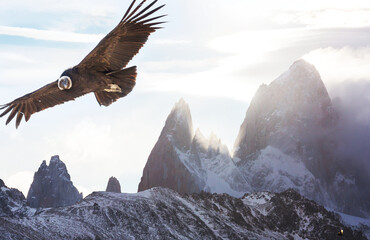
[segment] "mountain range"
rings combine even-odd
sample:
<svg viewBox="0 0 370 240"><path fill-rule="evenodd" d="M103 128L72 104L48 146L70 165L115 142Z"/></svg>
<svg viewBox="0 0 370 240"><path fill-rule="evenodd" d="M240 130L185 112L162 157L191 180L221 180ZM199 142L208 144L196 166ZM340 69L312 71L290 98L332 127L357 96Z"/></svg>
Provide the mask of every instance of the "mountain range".
<svg viewBox="0 0 370 240"><path fill-rule="evenodd" d="M261 85L252 100L235 142L232 155L219 138L213 134L209 138L205 138L198 128L194 134L192 118L189 107L183 99L176 103L168 117L158 140L148 158L138 189L140 191L159 186L170 188L180 193L197 193L204 191L215 193L227 193L238 198L247 192L257 192L264 191L279 192L292 188L304 196L331 209L353 215L370 218L370 198L368 189L357 184L362 176L357 176L355 171L350 171L351 158L343 159L338 153L338 145L345 140L337 135L341 115L334 106L320 75L314 66L303 60L298 60L284 73L268 85Z"/></svg>
<svg viewBox="0 0 370 240"><path fill-rule="evenodd" d="M341 239L367 239L360 231L354 230L342 223L339 216L318 205L314 202L303 197L292 189L279 193L264 192L247 194L240 198L234 198L227 194L214 194L203 192L199 194L182 195L172 190L160 187L133 194L105 192L95 192L89 195L80 202L70 206L54 208L45 208L37 210L24 205L24 198L18 198L19 191L7 188L4 184L0 190L0 206L6 201L13 204L6 216L0 207L0 239L27 239L31 240L42 239L165 239L337 239L337 232L341 230L345 233Z"/></svg>

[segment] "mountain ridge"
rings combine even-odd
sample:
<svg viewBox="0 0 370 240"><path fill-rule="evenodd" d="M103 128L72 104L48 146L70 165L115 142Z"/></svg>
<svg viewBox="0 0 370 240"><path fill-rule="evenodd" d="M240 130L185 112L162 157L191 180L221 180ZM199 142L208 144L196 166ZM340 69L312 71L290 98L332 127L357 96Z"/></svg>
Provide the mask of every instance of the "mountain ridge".
<svg viewBox="0 0 370 240"><path fill-rule="evenodd" d="M317 239L336 239L338 230L343 229L345 233L342 239L367 239L360 232L352 229L341 223L338 216L313 202L301 196L293 190L287 190L281 193L270 193L266 192L247 194L240 198L235 198L225 194L212 194L204 192L188 195L181 195L172 190L164 188L154 188L134 194L95 192L89 195L80 202L72 206L46 209L30 214L26 218L8 217L0 217L0 239L15 239L26 238L31 240L43 238L52 239L144 239L152 238L161 239L259 239L263 238L284 239L302 238Z"/></svg>

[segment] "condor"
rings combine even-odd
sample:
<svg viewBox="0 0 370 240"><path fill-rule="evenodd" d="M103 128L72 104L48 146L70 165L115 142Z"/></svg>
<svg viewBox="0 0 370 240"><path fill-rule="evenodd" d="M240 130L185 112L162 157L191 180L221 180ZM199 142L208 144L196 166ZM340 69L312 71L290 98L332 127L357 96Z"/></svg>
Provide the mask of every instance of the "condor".
<svg viewBox="0 0 370 240"><path fill-rule="evenodd" d="M16 115L16 129L24 116L26 122L30 119L31 115L35 113L62 103L73 100L76 98L92 92L95 94L96 99L100 105L108 106L114 102L130 93L135 85L136 81L136 66L126 68L129 61L136 55L147 40L150 34L156 31L163 22L155 21L167 15L151 16L165 5L153 8L157 0L144 7L145 0L135 6L135 0L131 4L120 22L109 34L105 36L91 52L77 65L64 71L61 75L59 79L35 91L18 98L7 104L0 106L0 109L5 109L0 116L1 118L10 112L6 124L8 124Z"/></svg>

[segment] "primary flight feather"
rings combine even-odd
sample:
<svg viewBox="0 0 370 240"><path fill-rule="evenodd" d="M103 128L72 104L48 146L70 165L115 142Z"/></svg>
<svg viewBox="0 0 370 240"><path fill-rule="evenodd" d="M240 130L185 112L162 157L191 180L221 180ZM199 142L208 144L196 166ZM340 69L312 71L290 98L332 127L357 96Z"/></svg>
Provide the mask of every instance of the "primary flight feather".
<svg viewBox="0 0 370 240"><path fill-rule="evenodd" d="M165 5L152 9L153 5L159 0L154 1L144 8L143 6L146 0L144 0L135 7L136 0L133 1L117 26L106 36L97 45L80 63L72 68L65 70L61 75L59 79L35 91L18 98L7 104L0 106L3 111L0 117L10 113L6 122L7 125L16 115L16 127L17 129L23 117L28 121L32 114L54 106L74 99L91 92L94 92L96 99L100 105L108 106L115 101L131 92L136 82L136 66L126 68L129 61L136 55L147 40L150 34L159 29L158 25L162 22L154 21L165 16L163 15L153 17L151 16Z"/></svg>

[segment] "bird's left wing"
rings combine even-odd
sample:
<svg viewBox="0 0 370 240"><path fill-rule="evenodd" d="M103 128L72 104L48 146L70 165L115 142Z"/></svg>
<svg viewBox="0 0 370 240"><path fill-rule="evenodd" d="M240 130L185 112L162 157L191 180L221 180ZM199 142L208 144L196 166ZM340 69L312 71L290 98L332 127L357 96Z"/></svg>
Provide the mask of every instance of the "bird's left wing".
<svg viewBox="0 0 370 240"><path fill-rule="evenodd" d="M97 71L106 72L116 71L125 67L132 58L136 55L147 40L150 34L160 27L157 26L164 22L152 22L166 15L147 18L160 9L165 5L162 5L151 10L151 7L158 1L156 0L141 10L146 0L144 0L137 6L133 9L136 0L134 0L120 22L108 35L104 37L92 51L79 63L78 68L92 68Z"/></svg>
<svg viewBox="0 0 370 240"><path fill-rule="evenodd" d="M17 129L23 117L25 117L26 122L30 119L31 115L35 113L54 106L74 99L85 94L80 89L74 88L67 90L61 91L58 87L58 81L55 81L35 91L18 98L11 102L7 104L0 106L0 110L5 109L1 114L0 117L4 116L10 112L10 114L6 122L7 125L17 114L16 123Z"/></svg>

